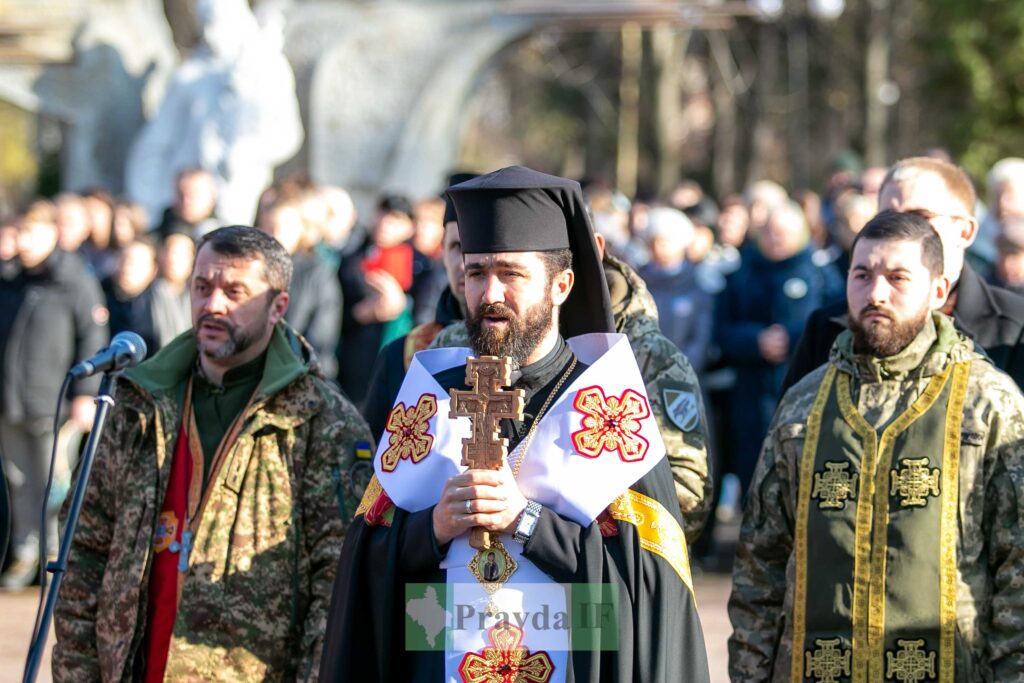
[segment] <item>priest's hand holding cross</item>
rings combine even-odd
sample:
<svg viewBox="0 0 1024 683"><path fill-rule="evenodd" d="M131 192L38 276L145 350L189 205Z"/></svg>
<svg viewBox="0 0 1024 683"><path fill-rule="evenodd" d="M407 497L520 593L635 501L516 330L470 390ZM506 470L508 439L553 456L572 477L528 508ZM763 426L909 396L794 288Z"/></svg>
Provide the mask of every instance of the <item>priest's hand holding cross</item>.
<svg viewBox="0 0 1024 683"><path fill-rule="evenodd" d="M509 358L485 357L467 359L466 383L473 386L474 390L452 390L450 417L469 416L472 422L472 437L463 440L463 465L471 469L448 480L433 514L435 538L442 545L468 530L472 529L471 545L476 548L487 548L491 544L487 531L501 532L510 530L527 504L507 463L507 440L499 437L499 419L522 419L524 396L523 390L506 391L501 388L510 384L511 362Z"/></svg>

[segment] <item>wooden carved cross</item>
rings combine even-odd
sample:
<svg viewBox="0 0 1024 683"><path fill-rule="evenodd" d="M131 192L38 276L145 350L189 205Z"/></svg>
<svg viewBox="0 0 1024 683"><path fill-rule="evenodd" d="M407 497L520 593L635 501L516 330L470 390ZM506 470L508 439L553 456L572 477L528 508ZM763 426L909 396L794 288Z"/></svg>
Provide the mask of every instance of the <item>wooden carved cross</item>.
<svg viewBox="0 0 1024 683"><path fill-rule="evenodd" d="M506 438L499 438L499 419L523 420L525 393L522 389L506 390L501 389L511 383L511 359L506 357L483 356L479 358L469 357L467 361L465 381L473 390L450 389L451 400L449 418L469 417L472 425L472 437L463 440L462 465L470 468L496 470L502 469L507 456L508 442ZM490 534L483 528L473 528L470 540L472 547L479 549L490 548Z"/></svg>

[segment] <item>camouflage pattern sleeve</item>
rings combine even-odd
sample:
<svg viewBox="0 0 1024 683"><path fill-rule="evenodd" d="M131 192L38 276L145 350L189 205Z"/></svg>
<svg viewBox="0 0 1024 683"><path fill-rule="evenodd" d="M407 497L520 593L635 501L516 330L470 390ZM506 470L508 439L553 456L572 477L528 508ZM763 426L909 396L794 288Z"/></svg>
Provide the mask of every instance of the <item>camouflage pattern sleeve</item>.
<svg viewBox="0 0 1024 683"><path fill-rule="evenodd" d="M985 488L983 530L987 537L988 561L992 578L991 630L988 640L988 652L994 681L1024 681L1024 399L1009 377L1000 372L991 371L983 383L985 396L992 405L992 419L986 445L991 451L987 459L992 469Z"/></svg>
<svg viewBox="0 0 1024 683"><path fill-rule="evenodd" d="M337 392L322 384L327 404L322 412L311 420L309 447L303 479L302 505L304 540L310 560L310 600L302 637L303 655L299 666L298 681L313 681L317 679L333 583L345 534L359 501L351 473L358 457L357 451L373 450L369 428L354 406Z"/></svg>
<svg viewBox="0 0 1024 683"><path fill-rule="evenodd" d="M468 333L464 321L457 321L443 328L437 335L428 348L432 349L441 348L468 347L469 343Z"/></svg>
<svg viewBox="0 0 1024 683"><path fill-rule="evenodd" d="M771 430L765 442L748 494L733 570L733 585L728 607L729 616L734 630L728 642L730 680L750 682L768 681L781 663L789 661L789 653L780 651L785 621L784 607L787 584L787 568L793 545L793 473L803 446L803 424L784 424Z"/></svg>
<svg viewBox="0 0 1024 683"><path fill-rule="evenodd" d="M684 523L684 531L688 542L693 542L700 535L712 504L712 478L709 470L707 425L702 395L696 374L686 357L656 329L642 335L628 334L642 375L644 379L652 413L657 420L673 475L676 493Z"/></svg>
<svg viewBox="0 0 1024 683"><path fill-rule="evenodd" d="M112 486L115 474L122 470L114 460L122 448L128 433L128 410L116 404L109 415L96 453L77 526L73 536L68 566L55 608L54 619L55 642L52 658L52 676L57 683L86 683L100 680L100 667L96 635L97 597L104 579L116 514L116 494ZM63 532L71 499L69 495L61 510L60 527ZM75 481L79 474L76 470Z"/></svg>

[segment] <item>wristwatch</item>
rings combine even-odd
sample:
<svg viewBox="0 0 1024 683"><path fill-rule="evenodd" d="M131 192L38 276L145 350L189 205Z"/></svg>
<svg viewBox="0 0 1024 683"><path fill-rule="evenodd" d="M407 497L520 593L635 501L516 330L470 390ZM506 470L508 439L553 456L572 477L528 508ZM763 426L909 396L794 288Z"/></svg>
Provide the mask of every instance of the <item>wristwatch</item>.
<svg viewBox="0 0 1024 683"><path fill-rule="evenodd" d="M542 508L540 504L534 501L528 501L526 507L522 512L512 540L524 545L532 536L537 526Z"/></svg>

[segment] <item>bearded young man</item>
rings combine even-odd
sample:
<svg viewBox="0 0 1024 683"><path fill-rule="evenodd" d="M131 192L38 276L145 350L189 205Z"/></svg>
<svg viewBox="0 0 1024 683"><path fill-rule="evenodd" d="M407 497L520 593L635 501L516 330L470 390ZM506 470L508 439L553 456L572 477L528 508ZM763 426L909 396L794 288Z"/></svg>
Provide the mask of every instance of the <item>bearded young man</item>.
<svg viewBox="0 0 1024 683"><path fill-rule="evenodd" d="M55 615L54 680L59 681L310 681L316 678L330 592L346 525L357 501L344 475L359 449L369 449L369 432L357 411L321 376L310 347L282 322L289 303L291 260L279 242L252 228L237 226L214 230L200 241L191 281L192 330L181 335L152 358L118 378L116 399L96 456Z"/></svg>
<svg viewBox="0 0 1024 683"><path fill-rule="evenodd" d="M668 459L627 339L614 333L607 286L578 183L513 166L448 188L457 214L465 262L465 293L471 348L428 350L415 355L374 461L375 472L343 550L326 637L320 679L338 681L708 681L706 654L693 599L684 537ZM501 355L512 359L511 388L525 391L523 420L503 416L498 423L499 436L508 439L509 455L499 471L462 468L462 448L473 430L467 417L450 417L449 389L466 391L467 355ZM468 541L473 527L492 532L491 548L477 551Z"/></svg>
<svg viewBox="0 0 1024 683"><path fill-rule="evenodd" d="M783 397L764 446L748 499L734 569L729 612L734 631L729 643L731 680L746 681L1019 680L1024 674L1024 645L1020 637L1024 600L1020 493L1024 480L1024 399L1010 377L994 367L940 310L950 286L943 272L942 243L924 216L885 210L868 223L854 242L847 288L850 329L838 336L828 363L803 378Z"/></svg>

